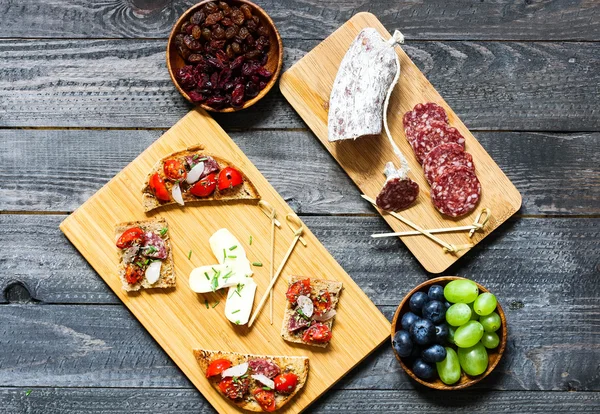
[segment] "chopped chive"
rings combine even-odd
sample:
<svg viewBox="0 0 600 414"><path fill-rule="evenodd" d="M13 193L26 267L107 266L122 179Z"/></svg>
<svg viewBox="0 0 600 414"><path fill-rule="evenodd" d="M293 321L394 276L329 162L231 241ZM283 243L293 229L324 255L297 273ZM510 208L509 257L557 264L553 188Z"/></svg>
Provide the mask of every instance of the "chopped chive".
<svg viewBox="0 0 600 414"><path fill-rule="evenodd" d="M231 251L235 250L235 249L239 246L235 245L231 247L230 246L229 251Z"/></svg>
<svg viewBox="0 0 600 414"><path fill-rule="evenodd" d="M191 259L192 251L191 249L188 254L188 259L190 260Z"/></svg>
<svg viewBox="0 0 600 414"><path fill-rule="evenodd" d="M242 378L247 378L248 376L248 374L246 373L241 376L239 377L241 378L244 379Z"/></svg>
<svg viewBox="0 0 600 414"><path fill-rule="evenodd" d="M233 272L233 271L230 270L227 274L223 275L223 279L226 281L230 278Z"/></svg>
<svg viewBox="0 0 600 414"><path fill-rule="evenodd" d="M221 301L218 301L212 305L213 310L220 302Z"/></svg>
<svg viewBox="0 0 600 414"><path fill-rule="evenodd" d="M227 257L226 249L223 249L223 261L225 261Z"/></svg>
<svg viewBox="0 0 600 414"><path fill-rule="evenodd" d="M210 278L207 272L204 272L204 274L208 281L209 279L210 281Z"/></svg>
<svg viewBox="0 0 600 414"><path fill-rule="evenodd" d="M208 301L209 300L205 299L205 305L208 310L209 308L209 306Z"/></svg>
<svg viewBox="0 0 600 414"><path fill-rule="evenodd" d="M240 309L234 311L232 311L232 315L233 314L240 312Z"/></svg>
<svg viewBox="0 0 600 414"><path fill-rule="evenodd" d="M161 236L165 236L168 230L168 229L169 228L165 227L160 230L160 234Z"/></svg>
<svg viewBox="0 0 600 414"><path fill-rule="evenodd" d="M269 387L266 386L262 387L263 390L268 391L273 390Z"/></svg>
<svg viewBox="0 0 600 414"><path fill-rule="evenodd" d="M236 320L235 323L236 325L240 325L240 320Z"/></svg>
<svg viewBox="0 0 600 414"><path fill-rule="evenodd" d="M142 267L144 266L143 263L142 263L138 261L133 264L137 265L138 267Z"/></svg>
<svg viewBox="0 0 600 414"><path fill-rule="evenodd" d="M25 392L25 396L29 396L31 394L32 390L30 389Z"/></svg>
<svg viewBox="0 0 600 414"><path fill-rule="evenodd" d="M249 245L252 245L253 239L252 235L250 235L249 238Z"/></svg>
<svg viewBox="0 0 600 414"><path fill-rule="evenodd" d="M227 257L227 258L234 259L238 258L237 257L236 255L230 255L228 256Z"/></svg>
<svg viewBox="0 0 600 414"><path fill-rule="evenodd" d="M252 265L257 267L261 267L264 265L260 262L253 262Z"/></svg>
<svg viewBox="0 0 600 414"><path fill-rule="evenodd" d="M158 251L158 249L156 247L152 246L148 246L146 249L148 254L152 254Z"/></svg>

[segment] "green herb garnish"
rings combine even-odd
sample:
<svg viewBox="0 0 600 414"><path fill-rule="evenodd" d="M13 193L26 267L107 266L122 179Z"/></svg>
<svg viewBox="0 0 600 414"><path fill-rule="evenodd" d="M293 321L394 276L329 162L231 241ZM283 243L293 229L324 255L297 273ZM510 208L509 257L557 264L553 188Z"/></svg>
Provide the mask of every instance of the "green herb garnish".
<svg viewBox="0 0 600 414"><path fill-rule="evenodd" d="M226 249L223 249L223 261L225 261L227 257Z"/></svg>
<svg viewBox="0 0 600 414"><path fill-rule="evenodd" d="M240 312L240 309L236 310L231 312L233 314Z"/></svg>
<svg viewBox="0 0 600 414"><path fill-rule="evenodd" d="M237 257L236 255L230 255L228 256L227 257L227 258L234 259L238 258Z"/></svg>
<svg viewBox="0 0 600 414"><path fill-rule="evenodd" d="M204 272L204 274L208 281L209 279L210 281L210 278L207 272Z"/></svg>
<svg viewBox="0 0 600 414"><path fill-rule="evenodd" d="M168 231L168 229L169 228L165 227L160 230L160 234L161 236L165 236Z"/></svg>
<svg viewBox="0 0 600 414"><path fill-rule="evenodd" d="M208 310L209 308L209 306L208 301L209 300L205 299L205 305Z"/></svg>
<svg viewBox="0 0 600 414"><path fill-rule="evenodd" d="M191 249L188 253L188 260L190 260L191 259L192 251Z"/></svg>
<svg viewBox="0 0 600 414"><path fill-rule="evenodd" d="M296 309L297 314L304 319L308 321L310 321L310 318L304 314L304 313L301 308L297 308L299 309Z"/></svg>
<svg viewBox="0 0 600 414"><path fill-rule="evenodd" d="M270 387L264 386L261 388L266 391L271 391L272 389Z"/></svg>
<svg viewBox="0 0 600 414"><path fill-rule="evenodd" d="M212 305L213 310L220 302L221 301L218 301Z"/></svg>
<svg viewBox="0 0 600 414"><path fill-rule="evenodd" d="M224 281L226 281L232 276L233 272L233 271L230 270L228 273L222 276Z"/></svg>
<svg viewBox="0 0 600 414"><path fill-rule="evenodd" d="M219 273L216 273L213 277L212 281L211 282L211 287L213 292L217 290L218 286L218 281Z"/></svg>
<svg viewBox="0 0 600 414"><path fill-rule="evenodd" d="M152 254L158 251L158 250L155 246L151 246L151 245L146 248L148 254Z"/></svg>
<svg viewBox="0 0 600 414"><path fill-rule="evenodd" d="M257 267L261 267L264 265L260 262L253 262L252 265Z"/></svg>
<svg viewBox="0 0 600 414"><path fill-rule="evenodd" d="M239 246L235 245L231 247L230 246L229 251L231 251L235 250L235 249Z"/></svg>
<svg viewBox="0 0 600 414"><path fill-rule="evenodd" d="M30 389L25 392L25 396L29 396L31 394L32 390Z"/></svg>
<svg viewBox="0 0 600 414"><path fill-rule="evenodd" d="M240 320L236 320L235 323L236 325L240 325Z"/></svg>
<svg viewBox="0 0 600 414"><path fill-rule="evenodd" d="M252 235L250 235L249 238L249 245L252 245L253 239Z"/></svg>

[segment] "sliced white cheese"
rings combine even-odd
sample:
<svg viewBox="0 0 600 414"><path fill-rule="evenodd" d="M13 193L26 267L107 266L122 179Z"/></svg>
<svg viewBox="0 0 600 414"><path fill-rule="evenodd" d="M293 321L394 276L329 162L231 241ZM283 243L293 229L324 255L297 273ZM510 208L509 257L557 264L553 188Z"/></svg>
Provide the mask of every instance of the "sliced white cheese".
<svg viewBox="0 0 600 414"><path fill-rule="evenodd" d="M255 374L250 376L252 377L252 378L261 383L265 386L271 389L275 389L275 384L273 380L269 378L262 374Z"/></svg>
<svg viewBox="0 0 600 414"><path fill-rule="evenodd" d="M191 185L192 184L196 183L200 178L204 170L204 162L201 162L197 164L188 172L186 179L187 183Z"/></svg>
<svg viewBox="0 0 600 414"><path fill-rule="evenodd" d="M233 323L239 325L243 325L247 324L250 317L257 285L252 278L246 277L243 281L236 285L229 288L225 308L225 314L228 320Z"/></svg>
<svg viewBox="0 0 600 414"><path fill-rule="evenodd" d="M197 293L209 293L226 287L235 286L246 279L245 276L235 272L229 264L217 264L215 265L211 265L203 266L193 269L189 278L189 283L191 290Z"/></svg>
<svg viewBox="0 0 600 414"><path fill-rule="evenodd" d="M220 264L229 264L236 273L239 273L249 277L253 274L249 261L247 258L244 248L231 232L227 228L222 228L217 231L210 237L209 242L212 251Z"/></svg>
<svg viewBox="0 0 600 414"><path fill-rule="evenodd" d="M179 183L175 183L172 188L172 196L175 201L179 204L183 206L184 205L184 201L182 195L181 189Z"/></svg>

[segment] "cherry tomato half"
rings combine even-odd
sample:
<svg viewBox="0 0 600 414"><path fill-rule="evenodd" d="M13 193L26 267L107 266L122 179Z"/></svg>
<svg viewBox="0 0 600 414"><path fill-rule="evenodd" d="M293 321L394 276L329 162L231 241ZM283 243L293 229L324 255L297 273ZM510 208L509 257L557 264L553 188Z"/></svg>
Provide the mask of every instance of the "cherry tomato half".
<svg viewBox="0 0 600 414"><path fill-rule="evenodd" d="M218 189L221 191L227 189L229 189L242 184L243 182L243 177L241 173L237 170L231 167L226 167L219 173L218 182Z"/></svg>
<svg viewBox="0 0 600 414"><path fill-rule="evenodd" d="M187 177L187 173L183 163L178 160L174 159L169 159L164 162L163 169L166 177L174 181L182 181Z"/></svg>
<svg viewBox="0 0 600 414"><path fill-rule="evenodd" d="M314 313L317 315L322 316L331 309L332 305L331 296L329 292L325 290L321 290L317 296L312 299L314 308Z"/></svg>
<svg viewBox="0 0 600 414"><path fill-rule="evenodd" d="M224 394L229 398L233 400L241 399L248 392L249 382L249 378L236 378L228 377L221 380L218 385L220 391Z"/></svg>
<svg viewBox="0 0 600 414"><path fill-rule="evenodd" d="M128 283L132 285L137 283L143 279L144 277L144 273L143 269L138 266L134 264L130 263L131 264L128 264L126 269L125 278L127 282Z"/></svg>
<svg viewBox="0 0 600 414"><path fill-rule="evenodd" d="M216 174L212 173L203 178L192 186L189 191L195 196L200 197L207 197L211 195L215 190L217 183L217 179Z"/></svg>
<svg viewBox="0 0 600 414"><path fill-rule="evenodd" d="M322 343L327 343L331 340L332 336L332 332L328 326L321 323L315 323L306 330L303 335L303 341L307 342Z"/></svg>
<svg viewBox="0 0 600 414"><path fill-rule="evenodd" d="M209 364L206 374L207 378L219 375L225 370L231 367L232 365L231 361L230 361L226 359L217 359Z"/></svg>
<svg viewBox="0 0 600 414"><path fill-rule="evenodd" d="M141 228L137 227L133 227L126 230L119 238L116 243L116 246L121 249L124 249L130 247L135 243L142 244L144 236L144 232Z"/></svg>
<svg viewBox="0 0 600 414"><path fill-rule="evenodd" d="M275 392L271 390L258 389L254 392L254 396L263 411L270 412L275 411L276 406L275 401Z"/></svg>
<svg viewBox="0 0 600 414"><path fill-rule="evenodd" d="M162 201L170 201L170 196L163 179L162 179L158 173L154 173L150 178L149 182L149 186L156 197L157 198Z"/></svg>
<svg viewBox="0 0 600 414"><path fill-rule="evenodd" d="M280 374L274 378L275 388L278 392L286 394L292 393L295 389L298 382L298 378L296 374L290 372L288 373Z"/></svg>
<svg viewBox="0 0 600 414"><path fill-rule="evenodd" d="M309 295L311 291L310 286L310 279L308 278L296 282L290 285L286 293L286 298L291 304L295 304L299 295Z"/></svg>

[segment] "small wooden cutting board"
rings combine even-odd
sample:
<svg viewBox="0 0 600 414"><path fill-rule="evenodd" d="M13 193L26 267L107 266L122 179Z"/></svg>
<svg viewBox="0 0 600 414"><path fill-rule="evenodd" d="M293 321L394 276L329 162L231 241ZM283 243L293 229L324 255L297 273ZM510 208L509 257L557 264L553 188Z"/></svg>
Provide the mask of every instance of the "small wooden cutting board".
<svg viewBox="0 0 600 414"><path fill-rule="evenodd" d="M208 152L226 159L245 173L254 184L263 198L276 208L283 229L276 231L275 267L278 267L294 236L285 223L285 216L293 211L233 141L207 113L200 109L190 112L59 225L63 232L196 387L220 413L242 411L229 403L212 387L204 376L192 353L193 348L281 356L307 356L311 365L307 384L280 412L293 413L301 412L390 336L390 323L308 229L302 234L308 246L297 245L274 288L274 324L269 324L269 310L265 308L251 329L231 324L224 315L227 289L208 294L196 294L189 289L188 278L193 267L218 263L210 249L208 239L217 230L224 227L231 231L245 249L250 262L262 262L262 267L254 267L254 279L258 286L254 303L255 307L269 285L270 221L254 202L194 204L181 208L177 205L159 209L153 214L145 215L141 200L141 189L148 173L156 161L174 152L202 143ZM173 251L177 284L175 289L157 289L128 294L123 290L117 273L118 255L114 237L115 223L146 219L157 216L167 219ZM331 343L326 349L285 342L280 335L286 300L287 280L290 275L301 275L343 282Z"/></svg>
<svg viewBox="0 0 600 414"><path fill-rule="evenodd" d="M478 232L470 239L467 232L438 234L439 238L448 243L459 245L470 243L477 244L518 210L521 205L521 195L515 187L417 67L400 47L395 47L401 63L401 75L392 95L388 111L388 122L394 140L408 159L411 170L410 177L420 185L420 194L415 204L399 214L425 229L452 227L472 224L478 212L484 207L491 210L491 218L482 232ZM385 136L347 141L329 142L327 122L330 93L341 61L352 42L361 30L368 27L374 28L386 39L392 37L375 16L369 13L358 13L283 74L280 81L280 89L286 98L363 193L374 199L381 189L385 181L383 169L386 162L391 161L398 165L397 158ZM479 205L474 212L459 219L451 219L440 214L434 207L430 198L430 189L422 170L405 136L402 123L402 116L417 104L425 102L434 102L444 107L448 115L450 125L457 128L466 139L466 149L473 157L477 174L482 186L482 195ZM444 253L443 248L423 235L402 237L401 239L428 272L441 273L469 250L464 250L456 254ZM384 212L383 217L395 232L413 230Z"/></svg>

